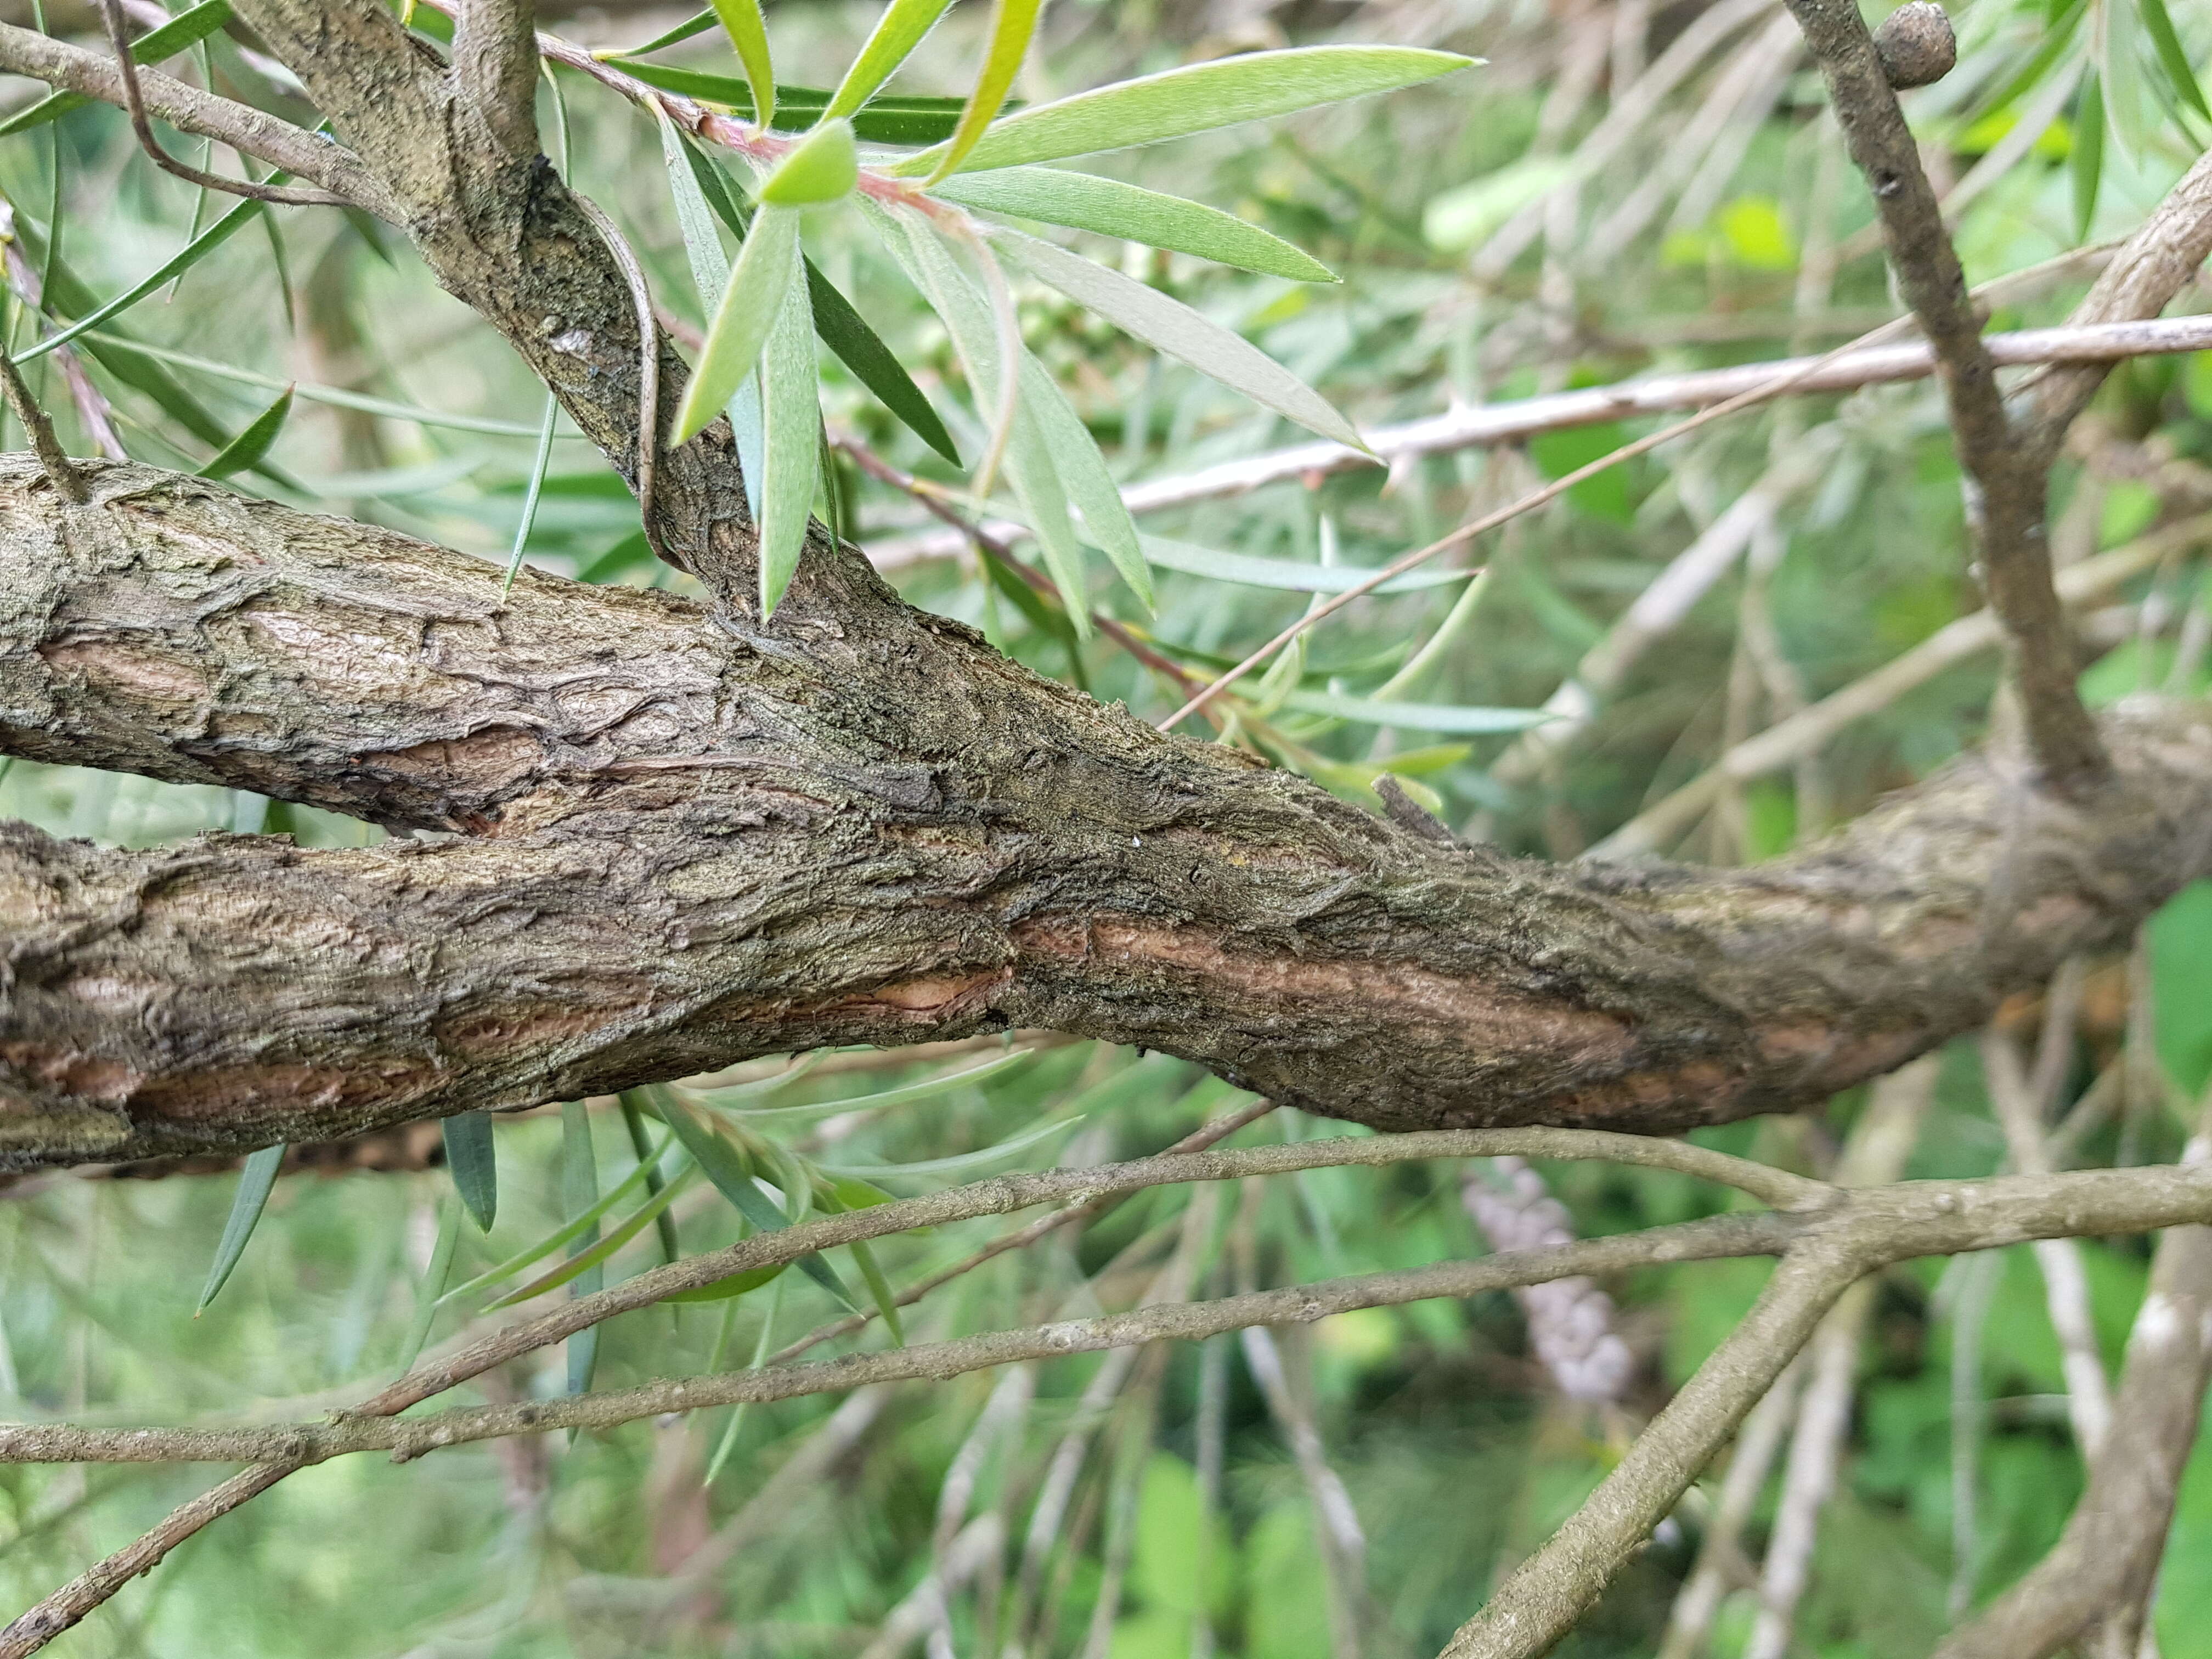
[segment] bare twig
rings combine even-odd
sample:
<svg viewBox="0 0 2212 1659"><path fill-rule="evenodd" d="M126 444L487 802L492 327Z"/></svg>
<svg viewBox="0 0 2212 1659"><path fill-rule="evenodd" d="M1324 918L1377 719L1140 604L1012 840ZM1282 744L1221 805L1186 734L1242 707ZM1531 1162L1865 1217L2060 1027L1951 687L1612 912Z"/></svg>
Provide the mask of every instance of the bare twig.
<svg viewBox="0 0 2212 1659"><path fill-rule="evenodd" d="M50 419L31 394L11 356L0 346L0 392L3 392L9 407L25 429L27 439L50 483L66 501L81 505L90 498L88 486L54 433Z"/></svg>
<svg viewBox="0 0 2212 1659"><path fill-rule="evenodd" d="M538 63L535 30L535 0L470 0L456 9L452 59L461 87L489 131L513 158L526 160L538 153L538 137L535 108Z"/></svg>
<svg viewBox="0 0 2212 1659"><path fill-rule="evenodd" d="M2028 446L2009 416L1937 200L1921 167L1917 144L1905 120L1881 54L1853 0L1786 0L1827 81L1832 105L1852 159L1869 180L1896 279L1936 356L1960 465L1971 481L1968 520L1979 550L1982 580L2006 636L2008 666L2018 688L2028 747L2051 785L2065 792L2088 787L2109 775L2110 763L2076 688L2073 650L2053 582L2045 522L2050 456Z"/></svg>
<svg viewBox="0 0 2212 1659"><path fill-rule="evenodd" d="M2036 1568L1937 1650L1936 1659L2041 1659L2073 1642L2094 1624L2113 1612L2136 1618L2161 1559L2180 1478L2197 1432L2208 1378L2212 1376L2212 1227L2176 1226L2160 1240L2148 1293L2136 1322L2112 1425L2085 1491L2058 1543ZM2212 1156L2212 1140L2200 1129L2184 1160L2200 1168Z"/></svg>
<svg viewBox="0 0 2212 1659"><path fill-rule="evenodd" d="M1586 855L1596 859L1622 858L1657 849L1692 825L1719 795L1726 781L1762 776L1820 748L1850 725L1879 712L1937 675L2000 644L2002 629L1994 613L1985 609L1954 621L1882 667L1727 750L1708 771L1677 789L1613 832ZM2092 601L2212 534L2212 515L2200 515L2162 528L2135 542L2069 567L2058 574L2056 587L2063 605L2079 605Z"/></svg>
<svg viewBox="0 0 2212 1659"><path fill-rule="evenodd" d="M102 0L101 14L113 52L125 106L142 150L165 171L203 188L280 205L355 206L352 198L326 191L265 185L226 178L189 165L167 154L153 132L137 64L131 52L120 0Z"/></svg>
<svg viewBox="0 0 2212 1659"><path fill-rule="evenodd" d="M1923 380L1934 372L1935 356L1924 342L1865 344L1910 325L1896 320L1828 355L1656 375L1526 398L1462 407L1405 423L1370 429L1370 452L1325 441L1311 441L1127 488L1122 497L1133 514L1158 512L1240 495L1269 485L1384 464L1395 470L1423 456L1516 443L1547 433L1685 409L1699 410L1790 376L1790 392L1809 395ZM2000 368L2063 362L2109 362L2133 356L2198 350L2212 343L2212 319L2193 316L2147 322L2028 330L1990 336L1985 343ZM879 568L894 568L927 559L957 556L965 544L965 526L957 534L926 532L880 540L869 551ZM983 528L1010 545L1028 537L1027 526L994 520ZM1978 288L1977 298L2008 290L2008 278Z"/></svg>
<svg viewBox="0 0 2212 1659"><path fill-rule="evenodd" d="M369 171L353 150L245 104L211 94L154 71L140 70L134 77L143 110L192 136L210 137L295 176L312 179L345 201L396 224L405 217L389 189ZM0 24L0 67L118 106L126 105L127 93L122 73L112 58L26 29ZM237 180L222 180L222 187L235 187Z"/></svg>

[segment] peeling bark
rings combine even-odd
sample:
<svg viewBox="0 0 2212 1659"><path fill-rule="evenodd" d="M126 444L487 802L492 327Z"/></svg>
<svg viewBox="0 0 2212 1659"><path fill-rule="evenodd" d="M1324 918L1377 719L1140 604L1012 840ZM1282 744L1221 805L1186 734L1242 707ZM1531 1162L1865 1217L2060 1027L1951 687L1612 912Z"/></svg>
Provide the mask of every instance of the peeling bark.
<svg viewBox="0 0 2212 1659"><path fill-rule="evenodd" d="M1987 762L1966 762L1802 856L1752 871L1547 866L1419 836L1231 751L1170 736L1019 668L962 626L890 602L777 621L767 633L672 597L526 576L503 605L489 564L377 529L313 517L140 467L88 462L88 505L61 502L24 457L0 465L0 750L252 790L447 836L307 853L279 838L213 836L149 852L117 852L0 829L0 1163L18 1168L331 1138L472 1108L524 1107L826 1042L914 1042L1024 1024L1165 1049L1302 1108L1389 1128L1553 1123L1666 1130L1814 1101L1971 1027L2066 956L2118 939L2172 889L2212 866L2212 709L2153 708L2108 721L2120 776L2087 801L2059 804Z"/></svg>

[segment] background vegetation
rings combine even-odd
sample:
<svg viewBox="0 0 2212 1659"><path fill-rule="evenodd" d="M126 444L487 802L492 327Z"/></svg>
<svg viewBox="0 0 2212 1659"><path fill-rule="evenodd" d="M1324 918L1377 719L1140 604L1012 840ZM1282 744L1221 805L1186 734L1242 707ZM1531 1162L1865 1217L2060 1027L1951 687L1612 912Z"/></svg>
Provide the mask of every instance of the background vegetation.
<svg viewBox="0 0 2212 1659"><path fill-rule="evenodd" d="M841 1408L835 1398L441 1455L404 1469L354 1457L306 1472L191 1544L62 1649L82 1654L1085 1653L1275 1659L1434 1651L1487 1583L1540 1541L1747 1306L1765 1273L1749 1261L1659 1269L1546 1314L1506 1297L1342 1316L1312 1328L908 1387ZM1792 26L1778 9L1652 0L1370 0L1366 4L1060 1L1017 91L1035 100L1255 45L1351 39L1449 46L1489 67L1266 127L1123 155L1096 168L1234 210L1340 273L1340 287L1296 284L1117 245L1088 244L1265 346L1370 432L1453 405L1826 348L1894 315L1863 194L1845 163ZM1350 607L1237 708L1237 735L1357 799L1388 769L1456 825L1570 857L1700 773L1727 745L1853 684L1973 610L1957 477L1935 391L1923 383L1803 398L1725 422L1577 487L1472 552L1489 574ZM282 1180L233 1279L194 1315L235 1182L20 1179L0 1205L0 1416L86 1422L295 1417L460 1328L492 1293L431 1304L442 1236L455 1285L551 1232L637 1163L623 1115L604 1108L504 1121L497 1131L500 1204L487 1238L436 1170ZM157 465L198 467L289 381L296 403L261 473L242 486L505 558L532 496L532 562L597 582L677 582L645 548L628 490L562 428L531 488L542 392L503 345L362 219L293 212L232 240L127 319L173 380L92 363L130 453ZM1824 1519L1796 1650L1829 1656L1910 1655L2056 1537L2081 1480L2059 1352L2027 1249L1897 1271L1867 1326L1842 1475ZM1683 1177L1592 1165L1541 1171L1565 1217L1512 1170L1321 1170L1226 1191L1162 1189L967 1273L906 1315L917 1334L1409 1265L1491 1248L1499 1228L1565 1222L1586 1236L1683 1219L1729 1201ZM1907 107L1951 188L1970 282L2036 267L2132 225L2212 129L2185 66L2212 44L2212 13L2155 0L1976 0L1958 12L1962 63ZM1021 1036L959 1054L842 1054L742 1068L701 1094L726 1122L770 1146L904 1194L968 1172L1158 1149L1243 1099L1194 1067ZM2173 1158L2212 1070L2212 890L2185 894L2128 958L2087 964L2066 1062L2085 1164ZM1349 471L1146 516L1147 534L1302 565L1377 565L1649 428L1648 422ZM19 248L57 294L119 292L224 205L141 166L114 112L91 106L0 141ZM1790 767L1723 792L1674 849L1717 861L1758 861L1978 739L1995 659L1966 661L1890 699ZM1303 440L1040 289L1022 289L1024 330L1127 483L1187 473ZM2066 467L2062 562L2130 543L2212 502L2212 357L2148 359L2116 375ZM831 504L916 601L984 629L1040 670L1158 717L1179 688L1111 640L1074 641L1050 598L992 579L969 550L920 557L935 520L840 453ZM1594 723L1545 764L1498 764L1511 736L1456 736L1468 710L1535 709L1656 578L1755 484L1775 501L1700 600L1634 663ZM16 1608L204 1484L204 1471L129 1467L0 1469L0 1607ZM738 1300L629 1316L608 1327L594 1354L491 1379L509 1398L772 1353L844 1310L798 1275ZM349 821L210 789L21 764L0 775L0 814L133 846L208 828L285 830L318 845L372 834ZM663 304L700 318L656 134L573 76L544 107L571 174L618 211ZM2205 574L2191 543L2111 597L2088 675L2094 698L2207 684ZM1194 672L1221 668L1273 633L1307 596L1164 569L1147 620L1102 567L1093 605ZM929 392L965 455L985 441L941 327L866 235L831 226L809 244ZM1570 1642L1577 1656L1654 1652L1711 1513L1719 1470ZM2158 1628L2167 1659L2212 1656L2212 1451L2199 1449L2180 1501ZM1968 1175L2006 1160L1972 1042L1947 1055L1909 1173ZM825 356L823 407L834 438L956 487L961 478ZM875 9L786 3L770 13L780 62L825 84ZM1863 1103L1700 1138L1818 1172L1831 1164ZM2110 1367L2142 1295L2147 1250L2136 1241L2080 1245ZM979 52L981 8L955 9L902 88L958 94ZM878 1247L895 1285L957 1261L994 1234L986 1223ZM2007 293L1995 326L2055 322L2087 283L2064 265ZM1288 695L1419 702L1431 727L1381 727L1295 708ZM687 1252L727 1243L743 1224L702 1185L669 1211ZM636 43L681 16L629 8L555 26L591 43ZM1547 1316L1615 1344L1598 1363L1547 1366L1529 1337ZM1712 1650L1734 1654L1756 1603L1740 1571ZM1283 1110L1259 1118L1233 1144L1337 1132ZM795 1486L766 1486L784 1459L846 1444ZM714 35L661 56L732 72ZM617 1276L655 1259L648 1228L605 1268ZM81 453L58 377L40 389ZM2008 1030L2040 1031L2043 1010L2008 1011Z"/></svg>

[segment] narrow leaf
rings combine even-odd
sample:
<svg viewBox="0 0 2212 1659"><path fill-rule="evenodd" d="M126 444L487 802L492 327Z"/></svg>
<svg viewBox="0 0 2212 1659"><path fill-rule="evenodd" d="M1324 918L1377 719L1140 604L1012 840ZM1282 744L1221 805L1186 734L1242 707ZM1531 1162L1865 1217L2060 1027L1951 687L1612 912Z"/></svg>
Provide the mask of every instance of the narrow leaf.
<svg viewBox="0 0 2212 1659"><path fill-rule="evenodd" d="M496 1214L497 1180L494 1127L489 1111L472 1111L446 1118L441 1126L448 1171L457 1194L482 1232L489 1232Z"/></svg>
<svg viewBox="0 0 2212 1659"><path fill-rule="evenodd" d="M903 175L945 176L953 171L1003 168L1136 146L1288 113L1340 100L1408 86L1470 66L1479 61L1450 52L1390 46L1326 46L1243 54L1179 68L1041 105L1007 118L962 155L949 145L909 158L893 170Z"/></svg>
<svg viewBox="0 0 2212 1659"><path fill-rule="evenodd" d="M1037 1050L1023 1049L1000 1055L978 1066L896 1088L830 1101L783 1107L720 1108L742 1116L790 1118L797 1115L829 1115L863 1109L872 1109L915 1104L965 1087L979 1085L983 1082L1025 1065L1036 1057ZM715 1104L712 1091L702 1096L710 1106Z"/></svg>
<svg viewBox="0 0 2212 1659"><path fill-rule="evenodd" d="M198 471L198 476L208 478L222 478L259 464L283 429L293 404L295 388L289 386Z"/></svg>
<svg viewBox="0 0 2212 1659"><path fill-rule="evenodd" d="M526 1302L569 1282L605 1261L649 1224L662 1218L671 1204L686 1189L696 1171L696 1167L674 1182L665 1186L596 1243L585 1239L568 1261L486 1306L486 1312ZM596 1236L597 1221L589 1224L589 1231Z"/></svg>
<svg viewBox="0 0 2212 1659"><path fill-rule="evenodd" d="M738 205L720 168L696 150L664 113L660 118L663 148L678 220L702 311L711 315L730 283L730 265L712 222L718 217L742 239L746 234L750 216ZM758 523L764 444L757 381L747 375L726 406L732 426L750 515Z"/></svg>
<svg viewBox="0 0 2212 1659"><path fill-rule="evenodd" d="M132 60L142 65L155 64L199 43L228 21L232 11L227 0L205 0L169 20L131 44ZM0 123L0 137L46 123L93 100L72 92L58 92Z"/></svg>
<svg viewBox="0 0 2212 1659"><path fill-rule="evenodd" d="M876 100L851 117L856 136L867 143L916 147L941 142L956 130L964 100L916 97L885 97ZM750 88L743 78L665 64L625 61L624 72L648 84L731 110L742 118L750 118L754 106ZM823 89L779 86L774 118L768 125L781 131L804 131L823 119L830 94Z"/></svg>
<svg viewBox="0 0 2212 1659"><path fill-rule="evenodd" d="M2212 119L2212 106L2208 106L2204 94L2163 0L2139 0L2143 24L2175 93L2200 114Z"/></svg>
<svg viewBox="0 0 2212 1659"><path fill-rule="evenodd" d="M998 118L1031 42L1043 0L995 0L993 20L984 63L954 133L936 157L931 179L941 179L959 169L982 141L988 130Z"/></svg>
<svg viewBox="0 0 2212 1659"><path fill-rule="evenodd" d="M1257 587L1327 594L1345 592L1373 573L1358 567L1310 564L1216 550L1155 536L1142 535L1139 539L1148 562L1155 566L1223 582ZM1413 571L1382 584L1376 592L1392 593L1442 586L1468 580L1465 570L1430 570Z"/></svg>
<svg viewBox="0 0 2212 1659"><path fill-rule="evenodd" d="M1362 723L1459 736L1518 732L1546 723L1558 717L1540 709L1448 706L1371 700L1321 692L1293 690L1282 696L1279 707Z"/></svg>
<svg viewBox="0 0 2212 1659"><path fill-rule="evenodd" d="M562 1182L563 1208L572 1215L589 1209L598 1200L597 1176L588 1108L580 1100L562 1104ZM568 1393L577 1395L589 1390L595 1369L599 1328L593 1326L570 1336L566 1341ZM603 1287L604 1272L595 1261L574 1275L575 1296L586 1296ZM598 1240L598 1229L595 1223L569 1246L572 1257L582 1257Z"/></svg>
<svg viewBox="0 0 2212 1659"><path fill-rule="evenodd" d="M891 0L831 99L827 112L829 117L851 116L861 109L912 52L947 9L951 0Z"/></svg>
<svg viewBox="0 0 2212 1659"><path fill-rule="evenodd" d="M939 414L894 354L843 294L808 259L805 267L815 329L820 338L846 367L889 410L931 447L955 465L962 465L958 450Z"/></svg>
<svg viewBox="0 0 2212 1659"><path fill-rule="evenodd" d="M650 1161L639 1166L586 1209L572 1217L562 1227L443 1295L443 1300L464 1299L495 1285L555 1252L573 1244L615 1207L648 1186L655 1194L663 1188L651 1185L656 1177L659 1160L673 1138L665 1135Z"/></svg>
<svg viewBox="0 0 2212 1659"><path fill-rule="evenodd" d="M823 122L783 158L757 193L763 206L795 208L821 205L837 201L851 192L858 179L857 154L851 122L841 118Z"/></svg>
<svg viewBox="0 0 2212 1659"><path fill-rule="evenodd" d="M1021 398L1034 418L1045 448L1073 506L1081 515L1092 543L1102 549L1149 614L1156 608L1151 573L1141 550L1138 531L1095 439L1036 356L1023 349Z"/></svg>
<svg viewBox="0 0 2212 1659"><path fill-rule="evenodd" d="M896 1346L902 1348L906 1343L896 1295L867 1241L854 1241L850 1249L871 1297Z"/></svg>
<svg viewBox="0 0 2212 1659"><path fill-rule="evenodd" d="M746 1402L740 1402L732 1408L731 1414L703 1474L702 1484L710 1488L737 1444L739 1432L746 1414ZM750 1369L759 1370L766 1362L773 1348L774 1336L786 1281L779 1279L764 1312L750 1362ZM726 1336L730 1328L734 1309L726 1315L723 1329ZM719 1369L720 1344L718 1340L715 1369Z"/></svg>
<svg viewBox="0 0 2212 1659"><path fill-rule="evenodd" d="M765 125L774 118L776 94L765 26L757 0L712 0L713 9L731 40L744 69L759 122Z"/></svg>
<svg viewBox="0 0 2212 1659"><path fill-rule="evenodd" d="M765 622L788 586L804 551L818 479L820 415L813 330L809 297L796 276L800 255L795 240L787 252L792 272L783 285L780 310L762 364L761 392L765 433L764 476L761 491L758 551L761 617Z"/></svg>
<svg viewBox="0 0 2212 1659"><path fill-rule="evenodd" d="M286 1152L286 1144L282 1143L252 1152L244 1162L232 1206L210 1270L195 1310L195 1318L209 1306L223 1286L239 1261L259 1219Z"/></svg>
<svg viewBox="0 0 2212 1659"><path fill-rule="evenodd" d="M2106 124L2101 77L2094 70L2085 75L2075 118L2072 146L2069 159L2077 240L2086 240L2095 212L2100 184Z"/></svg>
<svg viewBox="0 0 2212 1659"><path fill-rule="evenodd" d="M247 198L240 202L209 228L192 239L169 260L121 295L87 313L68 327L15 354L18 365L35 360L108 321L159 289L173 277L193 266L264 210L263 203Z"/></svg>
<svg viewBox="0 0 2212 1659"><path fill-rule="evenodd" d="M661 1300L672 1303L708 1303L731 1299L775 1281L783 1273L787 1263L772 1267L743 1271L702 1286L671 1293Z"/></svg>
<svg viewBox="0 0 2212 1659"><path fill-rule="evenodd" d="M1180 360L1255 402L1334 441L1363 451L1366 447L1351 423L1324 398L1250 343L1159 291L1048 242L998 228L992 239L1028 271L1154 349Z"/></svg>
<svg viewBox="0 0 2212 1659"><path fill-rule="evenodd" d="M695 1159L720 1193L759 1231L781 1231L787 1223L755 1180L735 1149L667 1089L656 1087L643 1091L646 1099ZM801 1259L799 1267L848 1308L854 1306L851 1297L833 1269L817 1254ZM675 1299L717 1299L692 1293ZM724 1294L739 1294L745 1286Z"/></svg>
<svg viewBox="0 0 2212 1659"><path fill-rule="evenodd" d="M657 1196L665 1185L658 1170L660 1149L652 1147L641 1110L629 1096L620 1097L620 1109L638 1164L634 1174L642 1176L648 1193ZM679 1255L678 1239L674 1218L664 1213L655 1219L664 1263L672 1263Z"/></svg>
<svg viewBox="0 0 2212 1659"><path fill-rule="evenodd" d="M757 215L717 308L696 372L687 388L672 441L686 442L719 415L755 367L781 311L783 300L796 272L799 223L797 213L788 210L768 210Z"/></svg>
<svg viewBox="0 0 2212 1659"><path fill-rule="evenodd" d="M413 1368L431 1328L459 1243L462 1211L461 1203L457 1194L442 1207L437 1237L430 1262L417 1292L416 1313L399 1358L398 1369L402 1375Z"/></svg>
<svg viewBox="0 0 2212 1659"><path fill-rule="evenodd" d="M952 177L933 187L934 194L965 205L1071 228L1200 257L1223 264L1302 282L1335 283L1336 274L1292 245L1240 218L1207 205L1100 176L1054 168L1024 167Z"/></svg>
<svg viewBox="0 0 2212 1659"><path fill-rule="evenodd" d="M872 1181L899 1177L960 1173L998 1162L1045 1139L1069 1131L1085 1121L1079 1115L1042 1124L995 1145L967 1153L904 1164L821 1164L821 1170L836 1176Z"/></svg>
<svg viewBox="0 0 2212 1659"><path fill-rule="evenodd" d="M552 441L559 405L557 399L549 390L532 463L501 588L502 598L510 591L520 568L532 528L550 459Z"/></svg>
<svg viewBox="0 0 2212 1659"><path fill-rule="evenodd" d="M692 38L714 27L717 20L712 8L701 11L650 40L637 46L593 52L593 56L604 61L612 61L650 53Z"/></svg>

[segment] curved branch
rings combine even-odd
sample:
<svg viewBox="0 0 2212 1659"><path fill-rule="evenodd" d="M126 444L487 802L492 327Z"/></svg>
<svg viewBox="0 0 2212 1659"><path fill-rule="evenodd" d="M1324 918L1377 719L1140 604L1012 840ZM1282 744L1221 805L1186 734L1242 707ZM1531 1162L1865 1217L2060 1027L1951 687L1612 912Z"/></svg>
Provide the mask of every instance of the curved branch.
<svg viewBox="0 0 2212 1659"><path fill-rule="evenodd" d="M404 213L393 192L350 149L247 105L198 89L157 72L142 69L137 76L146 112L193 136L212 138L295 176L307 179L380 218L403 223ZM121 73L112 58L30 30L0 23L0 70L28 76L88 98L123 106L128 100Z"/></svg>

